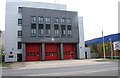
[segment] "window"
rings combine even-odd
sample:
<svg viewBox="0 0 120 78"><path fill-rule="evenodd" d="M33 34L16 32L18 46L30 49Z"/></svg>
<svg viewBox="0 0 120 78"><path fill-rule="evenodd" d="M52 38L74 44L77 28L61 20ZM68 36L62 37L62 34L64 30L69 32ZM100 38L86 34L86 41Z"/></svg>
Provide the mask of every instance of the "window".
<svg viewBox="0 0 120 78"><path fill-rule="evenodd" d="M72 37L72 26L71 25L67 25L67 35L68 37Z"/></svg>
<svg viewBox="0 0 120 78"><path fill-rule="evenodd" d="M22 31L18 31L18 38L22 38Z"/></svg>
<svg viewBox="0 0 120 78"><path fill-rule="evenodd" d="M22 13L22 7L18 7L18 13Z"/></svg>
<svg viewBox="0 0 120 78"><path fill-rule="evenodd" d="M22 19L18 19L18 26L22 26Z"/></svg>
<svg viewBox="0 0 120 78"><path fill-rule="evenodd" d="M50 24L46 24L46 37L50 37L51 35L50 28Z"/></svg>
<svg viewBox="0 0 120 78"><path fill-rule="evenodd" d="M44 20L44 18L39 16L38 19L39 24L43 24Z"/></svg>
<svg viewBox="0 0 120 78"><path fill-rule="evenodd" d="M34 55L33 52L27 52L26 55L29 56L33 56Z"/></svg>
<svg viewBox="0 0 120 78"><path fill-rule="evenodd" d="M59 24L59 18L55 18L54 23L55 24Z"/></svg>
<svg viewBox="0 0 120 78"><path fill-rule="evenodd" d="M36 16L32 16L31 19L31 23L36 23L37 19L36 20Z"/></svg>
<svg viewBox="0 0 120 78"><path fill-rule="evenodd" d="M59 25L54 25L54 37L57 37L55 38L59 37Z"/></svg>
<svg viewBox="0 0 120 78"><path fill-rule="evenodd" d="M62 23L60 24L65 24L65 18L61 18L60 22Z"/></svg>
<svg viewBox="0 0 120 78"><path fill-rule="evenodd" d="M36 37L36 24L31 24L31 35L32 37Z"/></svg>
<svg viewBox="0 0 120 78"><path fill-rule="evenodd" d="M38 36L43 37L44 35L44 31L43 24L39 24L38 31Z"/></svg>
<svg viewBox="0 0 120 78"><path fill-rule="evenodd" d="M9 55L9 58L13 58L13 55Z"/></svg>
<svg viewBox="0 0 120 78"><path fill-rule="evenodd" d="M65 25L61 25L61 37L65 37L66 36Z"/></svg>
<svg viewBox="0 0 120 78"><path fill-rule="evenodd" d="M67 25L71 25L72 22L71 19L67 19Z"/></svg>
<svg viewBox="0 0 120 78"><path fill-rule="evenodd" d="M34 52L34 56L39 56L39 53L38 52Z"/></svg>
<svg viewBox="0 0 120 78"><path fill-rule="evenodd" d="M22 49L22 42L18 42L18 49Z"/></svg>
<svg viewBox="0 0 120 78"><path fill-rule="evenodd" d="M47 52L46 51L45 56L56 56L58 54L55 52Z"/></svg>
<svg viewBox="0 0 120 78"><path fill-rule="evenodd" d="M72 31L70 30L68 30L68 37L72 37Z"/></svg>
<svg viewBox="0 0 120 78"><path fill-rule="evenodd" d="M50 24L51 20L50 17L46 17L45 20L46 24Z"/></svg>

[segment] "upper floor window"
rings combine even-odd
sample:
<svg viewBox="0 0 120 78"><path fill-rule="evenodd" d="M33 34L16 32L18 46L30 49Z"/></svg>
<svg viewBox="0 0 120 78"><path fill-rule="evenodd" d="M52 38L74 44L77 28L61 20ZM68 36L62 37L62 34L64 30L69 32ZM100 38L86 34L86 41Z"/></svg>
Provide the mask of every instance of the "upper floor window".
<svg viewBox="0 0 120 78"><path fill-rule="evenodd" d="M46 24L46 33L45 31L46 37L50 37L51 36L50 25L51 24Z"/></svg>
<svg viewBox="0 0 120 78"><path fill-rule="evenodd" d="M36 23L37 20L36 16L32 16L31 19L31 23Z"/></svg>
<svg viewBox="0 0 120 78"><path fill-rule="evenodd" d="M43 37L44 35L44 31L43 24L39 24L38 29L38 36Z"/></svg>
<svg viewBox="0 0 120 78"><path fill-rule="evenodd" d="M44 18L39 16L38 19L39 24L43 24L44 20Z"/></svg>
<svg viewBox="0 0 120 78"><path fill-rule="evenodd" d="M61 37L65 37L66 35L66 30L64 29L66 29L65 26L66 25L61 25Z"/></svg>
<svg viewBox="0 0 120 78"><path fill-rule="evenodd" d="M55 18L54 20L54 24L59 24L59 18Z"/></svg>
<svg viewBox="0 0 120 78"><path fill-rule="evenodd" d="M60 21L61 23L65 23L65 18L61 18Z"/></svg>
<svg viewBox="0 0 120 78"><path fill-rule="evenodd" d="M22 19L18 19L18 26L22 26Z"/></svg>
<svg viewBox="0 0 120 78"><path fill-rule="evenodd" d="M18 42L17 47L18 45L18 49L22 49L22 42Z"/></svg>
<svg viewBox="0 0 120 78"><path fill-rule="evenodd" d="M71 25L72 23L71 19L69 17L67 20L67 25Z"/></svg>
<svg viewBox="0 0 120 78"><path fill-rule="evenodd" d="M18 7L18 13L22 13L22 7Z"/></svg>
<svg viewBox="0 0 120 78"><path fill-rule="evenodd" d="M45 20L46 23L49 24L50 24L51 20L50 17L46 17Z"/></svg>
<svg viewBox="0 0 120 78"><path fill-rule="evenodd" d="M67 35L68 37L72 37L72 26L71 25L67 25Z"/></svg>
<svg viewBox="0 0 120 78"><path fill-rule="evenodd" d="M31 24L31 35L32 37L36 37L37 32L36 29L36 24Z"/></svg>
<svg viewBox="0 0 120 78"><path fill-rule="evenodd" d="M54 37L58 38L59 36L59 25L54 25Z"/></svg>
<svg viewBox="0 0 120 78"><path fill-rule="evenodd" d="M22 31L18 31L18 38L22 38Z"/></svg>

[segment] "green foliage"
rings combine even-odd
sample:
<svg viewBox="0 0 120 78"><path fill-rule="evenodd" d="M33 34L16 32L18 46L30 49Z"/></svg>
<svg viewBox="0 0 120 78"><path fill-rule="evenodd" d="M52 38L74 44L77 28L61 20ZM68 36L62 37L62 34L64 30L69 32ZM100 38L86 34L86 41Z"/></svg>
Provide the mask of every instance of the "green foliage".
<svg viewBox="0 0 120 78"><path fill-rule="evenodd" d="M4 55L4 49L5 51L3 44L0 50L0 55Z"/></svg>
<svg viewBox="0 0 120 78"><path fill-rule="evenodd" d="M93 43L95 44L91 45L91 50L92 52L96 52L97 53L98 52L97 45L98 44Z"/></svg>
<svg viewBox="0 0 120 78"><path fill-rule="evenodd" d="M105 42L107 43L104 43L105 50L106 52L110 52L111 51L111 47L109 42ZM101 45L100 49L101 47L101 51L103 51L103 44L99 44Z"/></svg>

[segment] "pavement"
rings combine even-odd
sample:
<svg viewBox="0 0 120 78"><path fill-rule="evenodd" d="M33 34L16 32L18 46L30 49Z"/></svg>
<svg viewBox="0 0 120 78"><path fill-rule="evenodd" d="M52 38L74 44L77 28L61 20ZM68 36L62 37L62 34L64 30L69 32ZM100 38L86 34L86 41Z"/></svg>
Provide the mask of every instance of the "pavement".
<svg viewBox="0 0 120 78"><path fill-rule="evenodd" d="M103 62L97 62L94 60L102 60L100 59L91 59L77 60L73 59L75 60L63 60L49 61L43 61L29 62L20 62L12 63L9 68L16 69L31 69L46 68L52 68L63 67L67 67L70 66L68 67L72 66L70 67L75 66L79 66L90 65L94 65L95 63L95 65L99 64L103 64ZM111 63L109 62L104 62L104 64Z"/></svg>

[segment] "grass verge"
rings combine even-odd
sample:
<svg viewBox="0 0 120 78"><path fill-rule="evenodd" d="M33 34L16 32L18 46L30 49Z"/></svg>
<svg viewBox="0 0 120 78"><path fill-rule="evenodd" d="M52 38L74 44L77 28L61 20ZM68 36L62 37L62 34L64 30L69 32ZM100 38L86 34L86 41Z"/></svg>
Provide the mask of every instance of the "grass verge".
<svg viewBox="0 0 120 78"><path fill-rule="evenodd" d="M0 67L11 67L9 66L13 63L6 63L2 62L4 63L0 63Z"/></svg>

